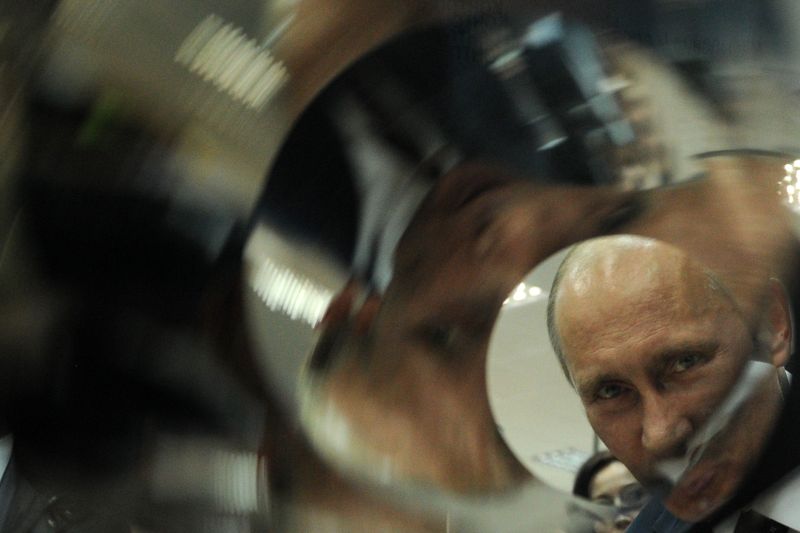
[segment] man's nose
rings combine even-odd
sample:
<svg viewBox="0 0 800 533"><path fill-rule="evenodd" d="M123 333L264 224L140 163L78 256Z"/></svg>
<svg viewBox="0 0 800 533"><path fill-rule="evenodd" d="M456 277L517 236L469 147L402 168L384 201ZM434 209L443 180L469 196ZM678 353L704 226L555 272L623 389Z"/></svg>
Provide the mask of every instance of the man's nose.
<svg viewBox="0 0 800 533"><path fill-rule="evenodd" d="M686 443L692 432L692 426L690 420L681 413L679 406L674 400L659 395L644 399L644 408L642 424L642 445L651 454L660 457L669 457L684 453Z"/></svg>

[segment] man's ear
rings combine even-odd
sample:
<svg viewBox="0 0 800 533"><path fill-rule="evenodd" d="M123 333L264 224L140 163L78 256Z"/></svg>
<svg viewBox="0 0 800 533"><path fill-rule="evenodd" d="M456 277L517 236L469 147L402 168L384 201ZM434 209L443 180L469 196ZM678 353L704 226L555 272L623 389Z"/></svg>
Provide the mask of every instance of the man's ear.
<svg viewBox="0 0 800 533"><path fill-rule="evenodd" d="M768 345L771 362L778 367L783 367L788 363L793 351L794 331L793 318L787 292L781 281L772 277L769 281L769 300L766 319L769 333L769 340Z"/></svg>

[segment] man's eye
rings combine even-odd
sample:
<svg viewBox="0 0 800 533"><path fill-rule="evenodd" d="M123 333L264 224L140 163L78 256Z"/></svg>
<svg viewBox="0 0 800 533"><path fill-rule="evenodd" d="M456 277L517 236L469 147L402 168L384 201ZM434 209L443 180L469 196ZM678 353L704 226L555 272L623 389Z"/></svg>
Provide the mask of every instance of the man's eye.
<svg viewBox="0 0 800 533"><path fill-rule="evenodd" d="M595 498L592 501L595 503L603 505L609 505L609 506L614 504L614 499L608 496L600 496Z"/></svg>
<svg viewBox="0 0 800 533"><path fill-rule="evenodd" d="M624 392L624 388L620 385L616 384L607 384L602 386L597 390L596 395L597 398L603 400L608 400L616 398L620 396Z"/></svg>
<svg viewBox="0 0 800 533"><path fill-rule="evenodd" d="M688 354L678 358L674 363L673 370L677 373L681 373L695 366L700 360L700 356L695 354Z"/></svg>
<svg viewBox="0 0 800 533"><path fill-rule="evenodd" d="M438 325L427 328L425 335L427 340L430 344L438 349L447 350L454 347L458 339L458 328L452 326Z"/></svg>

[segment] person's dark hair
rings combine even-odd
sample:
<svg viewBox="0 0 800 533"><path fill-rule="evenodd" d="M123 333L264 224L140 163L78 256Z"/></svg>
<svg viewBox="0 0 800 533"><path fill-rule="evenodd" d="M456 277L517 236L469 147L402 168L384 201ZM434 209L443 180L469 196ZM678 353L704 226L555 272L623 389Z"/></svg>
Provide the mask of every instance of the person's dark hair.
<svg viewBox="0 0 800 533"><path fill-rule="evenodd" d="M589 499L591 482L595 475L610 464L619 460L608 451L602 451L596 453L586 460L577 472L573 486L572 493L577 496L583 497Z"/></svg>

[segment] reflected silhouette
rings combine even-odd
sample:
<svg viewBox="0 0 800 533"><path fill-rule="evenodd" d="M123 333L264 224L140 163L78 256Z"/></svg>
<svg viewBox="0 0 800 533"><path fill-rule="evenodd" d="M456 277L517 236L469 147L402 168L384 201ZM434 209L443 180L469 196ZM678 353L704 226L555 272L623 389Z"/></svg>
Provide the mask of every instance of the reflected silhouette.
<svg viewBox="0 0 800 533"><path fill-rule="evenodd" d="M425 68L411 69L399 51L366 59L325 92L284 150L293 157L280 158L267 189L265 218L277 228L286 223L285 197L269 193L289 189L297 169L335 190L329 179L345 181L356 199L348 204L359 212L354 236L340 235L334 253L355 278L334 300L321 327L318 342L299 384L302 427L319 453L336 468L355 478L403 489L424 486L464 493L507 491L522 486L533 477L499 434L490 406L485 376L488 347L503 303L525 274L558 250L594 236L623 233L652 237L675 246L714 271L733 295L748 328L756 327L767 289L764 281L774 274L790 282L796 252L792 218L775 191L792 157L781 153L739 149L757 135L746 113L738 114L741 94L730 94L733 104L722 113L718 102L709 103L668 66L632 45L616 43L609 57L623 76L617 102L637 132L637 142L621 150L599 143L596 156L631 169L611 168L617 181L600 187L595 173L575 179L575 164L560 175L557 162L540 153L526 161L536 143L499 143L475 147L474 128L466 139L440 126L454 109L418 90L417 79L407 85L401 76L437 76L436 60L422 61ZM326 246L334 228L321 219L335 212L339 205L320 194L304 212L320 231L310 233ZM742 369L733 367L727 381L717 381L717 402L728 397ZM314 148L314 125L324 124L335 133L321 151ZM336 171L314 167L318 152L322 161L337 161ZM638 185L653 186L671 180L670 187L633 191ZM509 87L499 84L486 93L496 95ZM716 79L711 88L722 89L725 80ZM742 478L731 479L730 496ZM485 73L470 80L487 84ZM509 117L498 112L498 124Z"/></svg>
<svg viewBox="0 0 800 533"><path fill-rule="evenodd" d="M369 296L336 341L322 343L328 350L316 354L311 363L312 378L324 374L323 384L315 384L306 407L306 426L323 449L352 468L363 459L374 478L415 480L458 491L494 490L512 487L528 476L498 436L489 408L485 381L487 348L494 323L505 298L526 272L565 243L596 233L628 206L629 195L610 188L545 187L514 179L497 167L466 165L449 172L435 186L414 217L396 249L393 276L384 294ZM347 288L330 314L338 316L342 300L354 299ZM532 236L532 228L557 227L546 234ZM569 201L571 209L560 209L561 201Z"/></svg>

